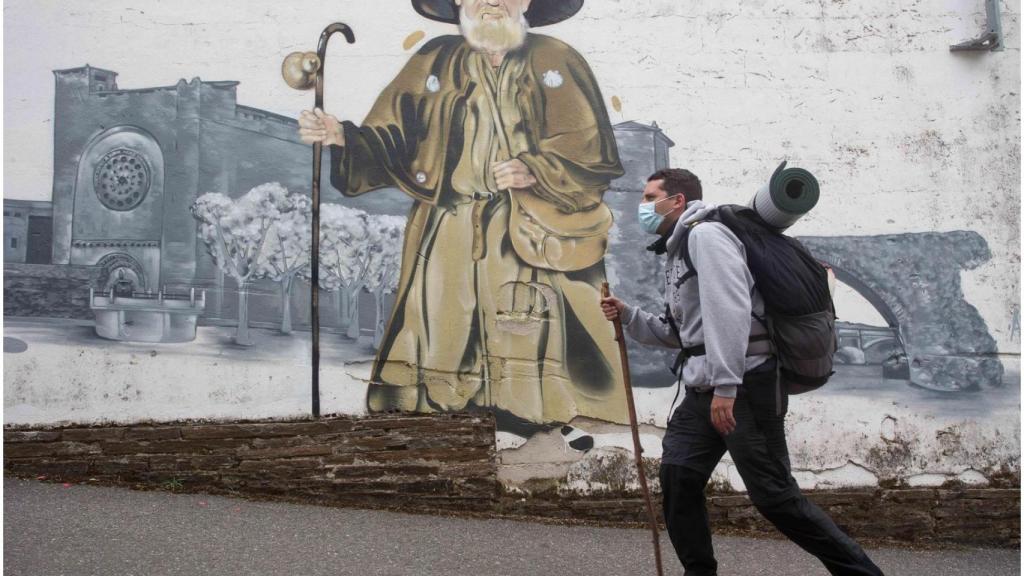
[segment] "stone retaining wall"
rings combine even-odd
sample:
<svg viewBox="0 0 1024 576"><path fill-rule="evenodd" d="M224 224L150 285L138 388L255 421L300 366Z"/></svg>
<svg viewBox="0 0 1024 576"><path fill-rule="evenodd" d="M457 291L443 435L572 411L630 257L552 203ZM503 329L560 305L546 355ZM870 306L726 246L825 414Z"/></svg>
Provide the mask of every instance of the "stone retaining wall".
<svg viewBox="0 0 1024 576"><path fill-rule="evenodd" d="M224 423L181 423L149 425L4 430L4 469L7 473L72 481L148 485L182 490L307 499L325 503L395 508L471 510L490 509L497 494L494 423L490 416L443 415L406 416L336 417L312 420Z"/></svg>
<svg viewBox="0 0 1024 576"><path fill-rule="evenodd" d="M632 493L587 496L553 491L531 495L501 493L497 479L494 422L490 415L378 415L370 417L334 417L312 420L217 423L188 422L147 425L4 429L4 471L9 474L65 481L83 481L308 501L314 503L453 513L472 512L493 515L617 525L646 523L644 503ZM808 496L826 510L842 528L857 538L912 543L948 543L1003 546L1020 546L1020 489L946 487L935 489L891 489L807 492ZM709 515L716 530L759 535L775 534L775 530L763 520L744 494L709 493Z"/></svg>

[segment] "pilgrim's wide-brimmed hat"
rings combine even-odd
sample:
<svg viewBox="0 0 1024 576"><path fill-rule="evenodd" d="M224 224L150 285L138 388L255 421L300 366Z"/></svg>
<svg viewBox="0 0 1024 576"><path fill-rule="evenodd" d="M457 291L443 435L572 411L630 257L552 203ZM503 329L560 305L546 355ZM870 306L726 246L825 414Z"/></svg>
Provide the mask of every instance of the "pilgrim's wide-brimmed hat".
<svg viewBox="0 0 1024 576"><path fill-rule="evenodd" d="M584 0L532 0L529 8L524 15L530 26L535 27L548 25L563 21L575 15L582 7ZM438 21L457 24L459 19L459 9L453 0L412 0L413 7L418 13L427 18Z"/></svg>

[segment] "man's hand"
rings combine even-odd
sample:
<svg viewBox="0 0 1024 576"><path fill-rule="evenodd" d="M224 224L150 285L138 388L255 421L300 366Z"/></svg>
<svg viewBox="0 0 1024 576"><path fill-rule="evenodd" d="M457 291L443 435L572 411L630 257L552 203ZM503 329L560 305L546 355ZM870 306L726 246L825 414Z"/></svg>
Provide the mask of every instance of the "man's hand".
<svg viewBox="0 0 1024 576"><path fill-rule="evenodd" d="M336 117L325 113L322 109L316 108L312 111L302 111L298 119L299 127L299 135L303 142L310 144L321 141L324 145L334 144L340 146L345 146L344 135L339 122Z"/></svg>
<svg viewBox="0 0 1024 576"><path fill-rule="evenodd" d="M528 166L517 158L507 161L495 164L492 168L492 172L499 190L504 190L516 188L526 188L537 183L536 179L532 174Z"/></svg>
<svg viewBox="0 0 1024 576"><path fill-rule="evenodd" d="M727 435L736 429L736 422L733 413L735 398L730 398L722 397L715 395L711 404L711 417L714 428L722 435Z"/></svg>
<svg viewBox="0 0 1024 576"><path fill-rule="evenodd" d="M607 320L612 321L620 318L625 305L625 303L618 299L613 297L610 297L601 299L601 304L602 310Z"/></svg>

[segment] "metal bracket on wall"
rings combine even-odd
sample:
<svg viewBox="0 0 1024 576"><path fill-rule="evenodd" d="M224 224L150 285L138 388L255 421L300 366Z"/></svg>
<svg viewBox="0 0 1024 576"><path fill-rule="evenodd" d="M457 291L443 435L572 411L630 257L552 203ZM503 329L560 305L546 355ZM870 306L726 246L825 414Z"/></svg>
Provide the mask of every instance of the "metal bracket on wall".
<svg viewBox="0 0 1024 576"><path fill-rule="evenodd" d="M980 37L950 46L950 51L1004 51L1003 38L998 0L985 0L986 8L987 22L985 31Z"/></svg>

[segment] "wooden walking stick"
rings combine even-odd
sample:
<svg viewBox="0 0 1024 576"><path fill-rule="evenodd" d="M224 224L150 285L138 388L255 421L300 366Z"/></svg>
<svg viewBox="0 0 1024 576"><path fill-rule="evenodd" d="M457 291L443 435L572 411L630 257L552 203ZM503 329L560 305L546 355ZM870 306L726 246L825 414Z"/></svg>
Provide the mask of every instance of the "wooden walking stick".
<svg viewBox="0 0 1024 576"><path fill-rule="evenodd" d="M660 549L660 542L658 524L647 482L642 460L642 449L640 441L629 368L627 351L622 328L621 319L617 316L613 321L616 339L619 349L629 417L634 448L635 463L637 468L639 480L644 496L649 518L649 523L652 535L658 576L662 576L663 572ZM608 283L603 281L601 290L602 298L611 297Z"/></svg>

